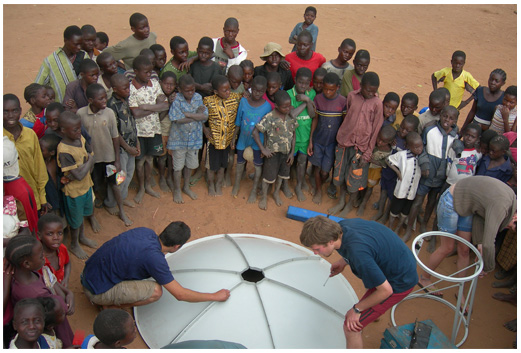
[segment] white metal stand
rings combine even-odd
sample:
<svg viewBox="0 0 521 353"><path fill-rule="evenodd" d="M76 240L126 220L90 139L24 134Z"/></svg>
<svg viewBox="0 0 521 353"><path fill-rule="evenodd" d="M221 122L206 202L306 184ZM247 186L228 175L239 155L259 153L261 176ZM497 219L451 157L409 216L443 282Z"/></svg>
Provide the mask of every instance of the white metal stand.
<svg viewBox="0 0 521 353"><path fill-rule="evenodd" d="M455 312L451 339L452 343L459 347L464 343L468 336L469 325L471 318L475 293L478 277L483 268L483 261L480 253L470 242L456 235L444 232L436 231L421 234L415 238L412 244L413 253L419 266L430 275L439 279L439 280L424 288L432 287L443 281L453 283L441 288L438 287L440 291L455 287L458 287L457 300L456 306L444 299L427 293L421 288L411 293L401 301L417 298L431 299L446 305ZM452 238L468 246L472 252L476 255L476 261L463 269L446 276L438 273L430 269L419 259L418 254L421 249L425 238L431 236L436 236ZM464 277L456 277L457 274L470 268L474 268L474 272L470 276ZM465 331L464 336L460 342L456 344L456 338L463 323ZM400 303L396 303L391 310L391 318L393 326L397 326L395 319L395 311ZM470 285L466 298L464 295L464 285L469 281ZM464 314L465 308L469 308L466 318Z"/></svg>

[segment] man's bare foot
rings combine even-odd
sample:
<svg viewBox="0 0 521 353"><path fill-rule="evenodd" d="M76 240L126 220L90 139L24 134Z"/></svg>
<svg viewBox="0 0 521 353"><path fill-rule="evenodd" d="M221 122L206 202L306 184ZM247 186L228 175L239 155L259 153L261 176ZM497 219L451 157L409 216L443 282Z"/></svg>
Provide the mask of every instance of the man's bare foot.
<svg viewBox="0 0 521 353"><path fill-rule="evenodd" d="M130 220L125 213L120 213L120 218L124 223L126 227L128 227L132 225L133 223L134 222Z"/></svg>
<svg viewBox="0 0 521 353"><path fill-rule="evenodd" d="M296 188L295 186L295 192L297 196L298 201L300 201L301 202L306 200L306 197L303 192L301 188L302 187L297 186Z"/></svg>
<svg viewBox="0 0 521 353"><path fill-rule="evenodd" d="M261 210L267 210L267 197L263 195L260 200L258 206Z"/></svg>
<svg viewBox="0 0 521 353"><path fill-rule="evenodd" d="M145 191L145 189L144 188L139 190L134 198L134 201L138 204L140 204L143 198Z"/></svg>
<svg viewBox="0 0 521 353"><path fill-rule="evenodd" d="M282 191L286 198L291 199L294 195L290 189L288 185L288 181L283 181L282 186Z"/></svg>
<svg viewBox="0 0 521 353"><path fill-rule="evenodd" d="M320 191L316 192L313 198L313 200L312 200L315 204L320 205L322 201L322 193L323 192Z"/></svg>
<svg viewBox="0 0 521 353"><path fill-rule="evenodd" d="M182 189L183 193L184 193L189 196L192 200L196 200L197 198L197 194L194 192L188 187L185 187Z"/></svg>
<svg viewBox="0 0 521 353"><path fill-rule="evenodd" d="M109 214L114 215L119 215L119 208L117 207L105 207L105 208Z"/></svg>
<svg viewBox="0 0 521 353"><path fill-rule="evenodd" d="M101 226L97 220L94 216L93 214L92 216L88 217L89 221L91 225L91 227L94 233L98 233L101 229Z"/></svg>
<svg viewBox="0 0 521 353"><path fill-rule="evenodd" d="M164 192L172 192L167 184L166 179L164 177L160 177L159 182L160 190Z"/></svg>
<svg viewBox="0 0 521 353"><path fill-rule="evenodd" d="M89 256L88 255L79 245L74 245L73 247L72 243L70 247L69 245L68 251L77 257L82 260L88 259Z"/></svg>
<svg viewBox="0 0 521 353"><path fill-rule="evenodd" d="M247 201L247 203L255 203L257 199L257 191L255 187L250 193L249 197Z"/></svg>
<svg viewBox="0 0 521 353"><path fill-rule="evenodd" d="M351 202L347 203L339 215L339 217L344 218L346 218L349 213L352 209L353 208Z"/></svg>
<svg viewBox="0 0 521 353"><path fill-rule="evenodd" d="M90 239L83 235L79 237L79 243L89 247L92 248L96 249L98 246L97 242L91 239Z"/></svg>
<svg viewBox="0 0 521 353"><path fill-rule="evenodd" d="M152 189L152 185L149 186L145 186L145 192L150 195L157 198L161 198L160 194L156 192Z"/></svg>
<svg viewBox="0 0 521 353"><path fill-rule="evenodd" d="M123 201L123 205L124 205L131 208L135 208L136 206L136 204L130 200L125 200Z"/></svg>
<svg viewBox="0 0 521 353"><path fill-rule="evenodd" d="M337 205L329 209L328 210L328 214L333 215L334 215L340 211L345 207L345 200L344 202L340 201Z"/></svg>
<svg viewBox="0 0 521 353"><path fill-rule="evenodd" d="M181 190L174 190L173 195L173 199L175 203L179 204L183 204L184 202L183 198L182 197Z"/></svg>
<svg viewBox="0 0 521 353"><path fill-rule="evenodd" d="M280 191L278 191L273 193L273 197L275 201L276 205L280 207L283 203L280 196Z"/></svg>
<svg viewBox="0 0 521 353"><path fill-rule="evenodd" d="M215 197L216 195L216 193L214 185L210 184L209 186L208 184L208 192L209 196L211 196Z"/></svg>

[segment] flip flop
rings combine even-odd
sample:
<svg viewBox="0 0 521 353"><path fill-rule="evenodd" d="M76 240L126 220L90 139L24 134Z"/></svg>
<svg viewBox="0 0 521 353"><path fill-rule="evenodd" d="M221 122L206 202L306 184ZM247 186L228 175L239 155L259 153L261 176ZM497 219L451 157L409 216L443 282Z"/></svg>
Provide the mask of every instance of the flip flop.
<svg viewBox="0 0 521 353"><path fill-rule="evenodd" d="M443 298L443 293L440 292L437 288L433 286L425 287L419 282L417 284L421 289L422 287L423 291L430 295L432 295L438 297Z"/></svg>

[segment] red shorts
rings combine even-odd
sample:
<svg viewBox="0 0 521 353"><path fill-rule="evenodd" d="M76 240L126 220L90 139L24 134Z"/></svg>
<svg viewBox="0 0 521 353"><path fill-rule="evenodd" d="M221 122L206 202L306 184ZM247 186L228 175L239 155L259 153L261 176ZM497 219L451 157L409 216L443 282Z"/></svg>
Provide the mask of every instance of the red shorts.
<svg viewBox="0 0 521 353"><path fill-rule="evenodd" d="M363 326L364 328L369 324L374 321L382 315L393 306L398 303L408 295L415 288L413 287L405 292L399 293L394 293L389 297L383 301L376 305L370 308L365 310L361 313L359 321ZM376 291L376 288L370 288L364 295L360 301L361 301L367 297L375 291ZM344 325L346 324L344 321Z"/></svg>

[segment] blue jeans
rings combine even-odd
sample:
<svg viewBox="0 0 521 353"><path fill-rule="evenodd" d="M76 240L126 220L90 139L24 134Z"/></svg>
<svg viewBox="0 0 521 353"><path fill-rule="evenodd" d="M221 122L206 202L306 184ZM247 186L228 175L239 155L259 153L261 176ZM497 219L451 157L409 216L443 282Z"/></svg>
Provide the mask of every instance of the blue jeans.
<svg viewBox="0 0 521 353"><path fill-rule="evenodd" d="M120 152L120 160L121 170L126 172L126 178L119 186L121 193L121 199L125 200L128 194L128 187L133 177L135 169L135 156L132 156L125 151L121 149ZM106 207L116 207L116 201L111 187L108 187L107 192L107 196L104 203Z"/></svg>

